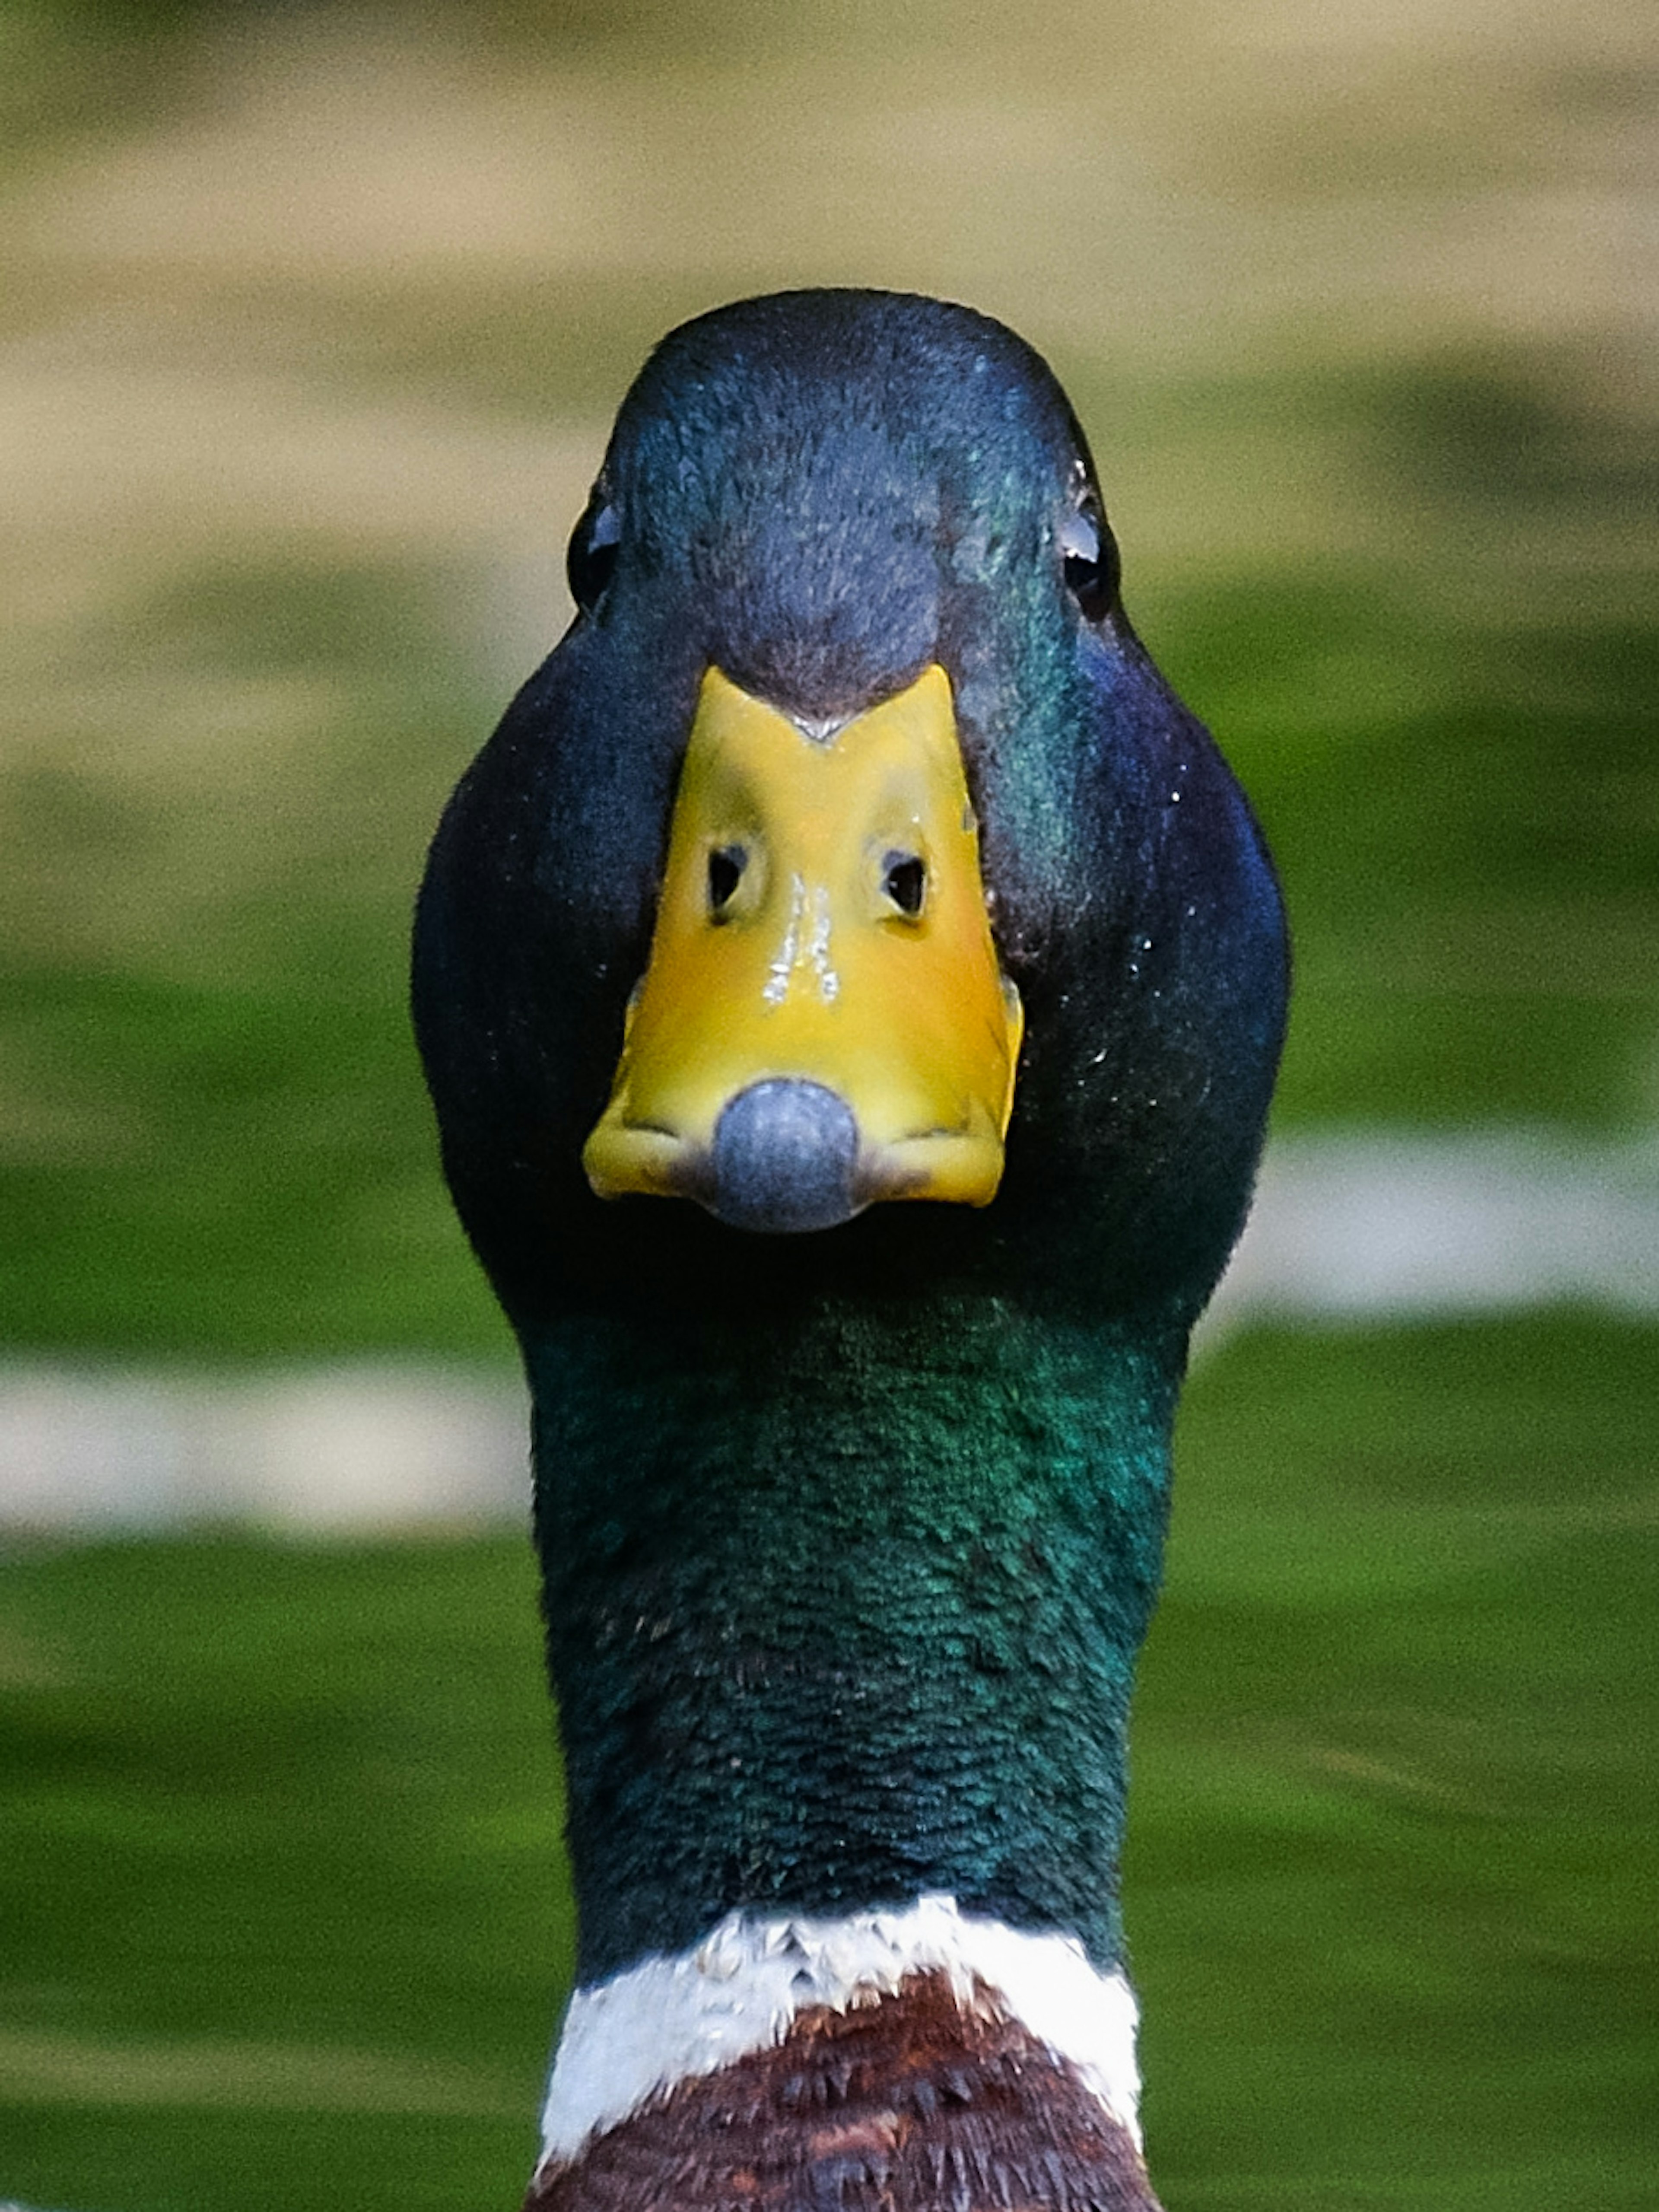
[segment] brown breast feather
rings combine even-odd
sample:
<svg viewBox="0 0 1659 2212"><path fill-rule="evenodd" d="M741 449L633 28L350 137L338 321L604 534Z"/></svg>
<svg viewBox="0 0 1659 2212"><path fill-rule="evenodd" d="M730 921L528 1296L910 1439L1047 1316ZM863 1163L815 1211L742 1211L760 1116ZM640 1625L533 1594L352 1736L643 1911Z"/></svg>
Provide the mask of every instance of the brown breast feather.
<svg viewBox="0 0 1659 2212"><path fill-rule="evenodd" d="M998 2009L992 1993L964 2009L943 1972L908 1977L897 1992L842 2012L822 2006L801 2013L781 2044L681 2083L591 2142L574 2160L542 2170L532 2184L525 2212L1158 2212L1138 2148L1072 2066Z"/></svg>

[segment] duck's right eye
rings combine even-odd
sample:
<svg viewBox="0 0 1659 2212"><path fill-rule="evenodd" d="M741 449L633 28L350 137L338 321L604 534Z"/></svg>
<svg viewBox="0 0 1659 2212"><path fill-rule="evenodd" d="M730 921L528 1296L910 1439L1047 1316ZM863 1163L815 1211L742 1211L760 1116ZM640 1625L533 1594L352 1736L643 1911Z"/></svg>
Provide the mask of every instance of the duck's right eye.
<svg viewBox="0 0 1659 2212"><path fill-rule="evenodd" d="M1086 621L1097 623L1112 612L1121 582L1121 567L1117 547L1091 488L1062 528L1060 537L1066 583Z"/></svg>
<svg viewBox="0 0 1659 2212"><path fill-rule="evenodd" d="M708 866L708 890L710 918L717 921L724 918L726 911L740 883L748 857L745 849L739 844L714 849L709 853Z"/></svg>
<svg viewBox="0 0 1659 2212"><path fill-rule="evenodd" d="M569 541L567 556L567 578L573 599L584 614L592 615L610 583L621 538L621 524L617 510L596 486Z"/></svg>

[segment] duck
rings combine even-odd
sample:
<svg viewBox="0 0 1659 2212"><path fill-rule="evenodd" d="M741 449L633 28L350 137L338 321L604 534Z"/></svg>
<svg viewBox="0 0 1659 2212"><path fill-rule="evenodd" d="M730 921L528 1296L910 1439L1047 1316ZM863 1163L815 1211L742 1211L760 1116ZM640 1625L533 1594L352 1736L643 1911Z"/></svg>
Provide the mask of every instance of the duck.
<svg viewBox="0 0 1659 2212"><path fill-rule="evenodd" d="M924 296L849 289L787 292L718 307L664 337L629 389L567 558L574 619L458 786L433 840L415 922L413 1012L453 1201L520 1345L531 1396L533 1525L564 1770L578 1948L526 2212L1036 2207L1152 2212L1119 1881L1132 1679L1162 1577L1175 1413L1189 1338L1247 1213L1286 1018L1288 937L1273 861L1238 781L1132 629L1093 459L1072 406L1042 356L989 316Z"/></svg>

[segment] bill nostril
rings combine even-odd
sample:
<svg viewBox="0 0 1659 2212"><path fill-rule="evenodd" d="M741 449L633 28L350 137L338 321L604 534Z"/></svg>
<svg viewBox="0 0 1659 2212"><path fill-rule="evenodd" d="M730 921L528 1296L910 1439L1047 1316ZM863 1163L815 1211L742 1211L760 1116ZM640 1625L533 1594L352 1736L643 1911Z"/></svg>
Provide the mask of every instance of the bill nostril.
<svg viewBox="0 0 1659 2212"><path fill-rule="evenodd" d="M861 1209L853 1193L859 1146L858 1123L850 1108L834 1091L804 1079L769 1079L748 1086L725 1106L716 1125L713 1149L714 1194L710 1206L719 1218L738 1228L768 1233L796 1233L836 1226Z"/></svg>
<svg viewBox="0 0 1659 2212"><path fill-rule="evenodd" d="M912 920L921 913L926 890L927 874L925 863L919 855L895 850L884 855L882 890L901 914Z"/></svg>
<svg viewBox="0 0 1659 2212"><path fill-rule="evenodd" d="M725 910L739 886L749 857L744 846L733 844L716 848L709 852L708 862L708 898L711 918L717 921L724 918Z"/></svg>

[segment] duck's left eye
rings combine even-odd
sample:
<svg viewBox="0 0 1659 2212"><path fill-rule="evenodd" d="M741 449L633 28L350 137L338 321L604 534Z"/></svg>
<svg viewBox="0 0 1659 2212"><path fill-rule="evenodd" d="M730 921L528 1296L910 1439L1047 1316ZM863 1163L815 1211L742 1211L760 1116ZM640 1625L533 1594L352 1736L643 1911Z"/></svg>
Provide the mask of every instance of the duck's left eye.
<svg viewBox="0 0 1659 2212"><path fill-rule="evenodd" d="M1098 622L1110 612L1116 600L1121 582L1121 566L1117 547L1091 488L1086 490L1061 527L1059 540L1066 585L1086 621Z"/></svg>
<svg viewBox="0 0 1659 2212"><path fill-rule="evenodd" d="M884 893L907 919L920 915L926 893L926 866L920 855L895 850L884 856L882 890Z"/></svg>
<svg viewBox="0 0 1659 2212"><path fill-rule="evenodd" d="M582 612L592 616L611 581L621 537L621 523L616 508L596 487L569 542L567 556L567 577L572 597Z"/></svg>

